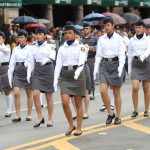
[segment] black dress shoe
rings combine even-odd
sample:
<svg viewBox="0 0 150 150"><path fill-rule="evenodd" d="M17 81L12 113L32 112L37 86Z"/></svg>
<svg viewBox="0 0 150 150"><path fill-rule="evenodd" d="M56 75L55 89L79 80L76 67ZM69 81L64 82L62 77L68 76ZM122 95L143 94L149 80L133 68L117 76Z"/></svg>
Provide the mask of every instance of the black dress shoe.
<svg viewBox="0 0 150 150"><path fill-rule="evenodd" d="M40 126L42 123L43 125L45 121L43 117L42 120L38 123L34 124L34 126L32 127L36 128Z"/></svg>
<svg viewBox="0 0 150 150"><path fill-rule="evenodd" d="M147 111L144 112L144 117L149 117L149 112Z"/></svg>
<svg viewBox="0 0 150 150"><path fill-rule="evenodd" d="M83 118L84 119L88 119L90 117L88 115L84 115Z"/></svg>
<svg viewBox="0 0 150 150"><path fill-rule="evenodd" d="M134 111L131 116L132 117L134 118L138 116L138 112Z"/></svg>
<svg viewBox="0 0 150 150"><path fill-rule="evenodd" d="M47 123L47 127L52 127L53 125L53 120L51 123Z"/></svg>
<svg viewBox="0 0 150 150"><path fill-rule="evenodd" d="M100 109L101 112L105 111L106 109L105 105L102 105Z"/></svg>
<svg viewBox="0 0 150 150"><path fill-rule="evenodd" d="M94 100L95 98L95 96L90 96L90 100Z"/></svg>
<svg viewBox="0 0 150 150"><path fill-rule="evenodd" d="M7 117L11 117L11 113L6 113L5 115L6 119Z"/></svg>
<svg viewBox="0 0 150 150"><path fill-rule="evenodd" d="M113 112L113 115L108 115L108 117L106 121L106 125L107 125L111 124L113 119L115 118L115 114Z"/></svg>
<svg viewBox="0 0 150 150"><path fill-rule="evenodd" d="M27 117L26 120L27 121L32 121L32 118Z"/></svg>
<svg viewBox="0 0 150 150"><path fill-rule="evenodd" d="M66 136L68 136L76 129L75 125L72 130L65 133Z"/></svg>
<svg viewBox="0 0 150 150"><path fill-rule="evenodd" d="M121 119L119 118L115 118L114 125L122 124L121 123Z"/></svg>
<svg viewBox="0 0 150 150"><path fill-rule="evenodd" d="M20 116L19 118L16 118L12 119L12 122L16 123L21 121L21 120Z"/></svg>
<svg viewBox="0 0 150 150"><path fill-rule="evenodd" d="M76 132L75 131L74 136L78 136L82 135L82 131L80 132Z"/></svg>

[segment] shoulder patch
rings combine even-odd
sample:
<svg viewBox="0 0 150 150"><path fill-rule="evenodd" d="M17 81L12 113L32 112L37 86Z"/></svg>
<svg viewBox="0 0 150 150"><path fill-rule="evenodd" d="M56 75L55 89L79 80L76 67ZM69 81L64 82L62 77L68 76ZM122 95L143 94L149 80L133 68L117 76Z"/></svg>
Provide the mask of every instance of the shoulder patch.
<svg viewBox="0 0 150 150"><path fill-rule="evenodd" d="M80 48L82 52L85 52L86 49L84 48L86 47L82 47Z"/></svg>

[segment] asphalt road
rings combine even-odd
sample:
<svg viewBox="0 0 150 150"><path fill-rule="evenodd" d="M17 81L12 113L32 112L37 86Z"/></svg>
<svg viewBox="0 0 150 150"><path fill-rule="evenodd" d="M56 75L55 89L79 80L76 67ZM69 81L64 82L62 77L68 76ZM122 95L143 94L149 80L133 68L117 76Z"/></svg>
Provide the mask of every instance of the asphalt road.
<svg viewBox="0 0 150 150"><path fill-rule="evenodd" d="M33 128L33 124L37 121L37 115L34 108L33 109L32 117L33 119L30 123L25 121L27 111L26 110L26 98L24 90L22 90L21 99L21 113L22 121L19 123L12 123L11 119L12 119L14 115L14 105L13 108L13 114L12 118L4 118L5 110L5 99L3 94L0 94L0 142L0 150L6 149L9 150L37 150L38 149L49 150L96 150L150 150L150 117L146 118L143 117L144 105L143 97L142 88L140 88L139 99L139 109L140 115L135 119L131 119L130 116L133 110L131 95L132 90L131 83L130 79L127 79L121 90L122 94L122 124L117 126L113 125L107 126L105 125L105 121L107 116L107 112L100 112L99 109L102 104L102 101L99 92L99 85L96 86L96 99L90 102L89 115L89 119L83 121L83 135L79 137L75 137L72 135L68 137L64 136L64 134L68 128L68 124L65 117L62 109L59 91L54 94L54 114L53 116L54 126L50 128L46 127L46 123L40 127L36 129ZM46 120L47 117L47 107L43 107L43 113ZM44 103L46 106L45 98L43 95Z"/></svg>

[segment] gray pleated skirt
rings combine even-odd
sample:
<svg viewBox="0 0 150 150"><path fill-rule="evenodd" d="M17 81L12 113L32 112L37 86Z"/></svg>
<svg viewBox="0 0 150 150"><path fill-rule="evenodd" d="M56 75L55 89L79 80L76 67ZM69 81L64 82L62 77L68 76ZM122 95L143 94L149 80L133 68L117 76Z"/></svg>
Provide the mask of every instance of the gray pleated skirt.
<svg viewBox="0 0 150 150"><path fill-rule="evenodd" d="M27 68L24 66L15 66L14 73L13 72L12 86L15 87L23 88L27 89L32 88L31 83L29 84L27 80ZM32 78L31 81L32 83Z"/></svg>
<svg viewBox="0 0 150 150"><path fill-rule="evenodd" d="M86 83L86 90L90 91L89 92L90 94L91 88L91 80L90 71L88 65L86 64L84 68L85 75Z"/></svg>
<svg viewBox="0 0 150 150"><path fill-rule="evenodd" d="M45 65L39 66L35 65L34 72L33 70L32 85L32 90L38 90L44 93L46 93L50 92L50 93L54 92L53 82L54 80L54 67L52 63L50 63Z"/></svg>
<svg viewBox="0 0 150 150"><path fill-rule="evenodd" d="M104 83L108 85L117 86L122 86L124 74L125 72L123 67L123 69L121 77L118 76L118 71L119 61L105 61L103 58L100 66L100 72L99 70L100 76L100 83Z"/></svg>
<svg viewBox="0 0 150 150"><path fill-rule="evenodd" d="M11 89L10 84L9 86L8 76L7 71L8 73L8 65L4 66L0 66L0 78L1 86L1 90L7 89Z"/></svg>
<svg viewBox="0 0 150 150"><path fill-rule="evenodd" d="M85 96L86 86L86 82L85 75L84 71L82 71L78 79L76 81L74 78L74 74L75 70L62 70L61 75L60 87L61 89L61 94L67 94L71 96Z"/></svg>
<svg viewBox="0 0 150 150"><path fill-rule="evenodd" d="M150 57L149 57L143 62L142 62L138 59L133 59L132 62L132 66L131 79L134 80L139 80L150 81Z"/></svg>

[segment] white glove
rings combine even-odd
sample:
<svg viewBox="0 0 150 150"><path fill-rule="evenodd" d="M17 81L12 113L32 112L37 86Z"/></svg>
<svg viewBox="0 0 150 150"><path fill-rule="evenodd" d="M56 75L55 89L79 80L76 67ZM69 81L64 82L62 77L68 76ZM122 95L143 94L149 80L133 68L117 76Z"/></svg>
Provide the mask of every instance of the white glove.
<svg viewBox="0 0 150 150"><path fill-rule="evenodd" d="M41 65L44 65L49 62L50 62L50 59L48 58L43 58L41 63L43 64Z"/></svg>
<svg viewBox="0 0 150 150"><path fill-rule="evenodd" d="M83 69L84 66L80 67L78 67L75 72L74 77L75 80L77 80L80 74Z"/></svg>
<svg viewBox="0 0 150 150"><path fill-rule="evenodd" d="M28 73L27 78L28 83L30 83L31 74L29 74Z"/></svg>
<svg viewBox="0 0 150 150"><path fill-rule="evenodd" d="M58 88L57 84L52 85L54 86L54 90L55 92L59 89Z"/></svg>
<svg viewBox="0 0 150 150"><path fill-rule="evenodd" d="M140 60L143 62L146 57L144 53L143 55L140 56Z"/></svg>
<svg viewBox="0 0 150 150"><path fill-rule="evenodd" d="M10 87L12 88L12 75L10 74L8 74L8 79Z"/></svg>
<svg viewBox="0 0 150 150"><path fill-rule="evenodd" d="M121 77L124 65L123 64L119 64L118 71L118 76Z"/></svg>
<svg viewBox="0 0 150 150"><path fill-rule="evenodd" d="M28 65L26 61L24 63L25 68L26 67L28 66Z"/></svg>

